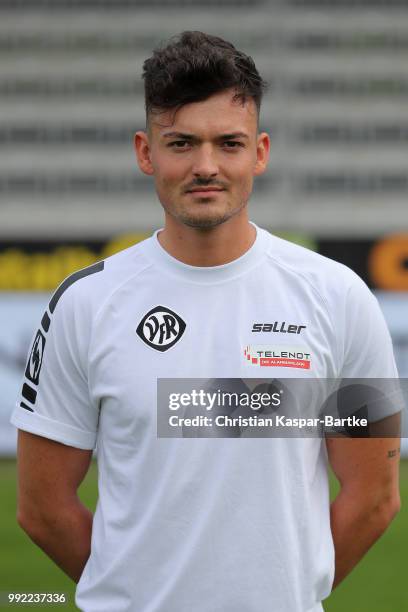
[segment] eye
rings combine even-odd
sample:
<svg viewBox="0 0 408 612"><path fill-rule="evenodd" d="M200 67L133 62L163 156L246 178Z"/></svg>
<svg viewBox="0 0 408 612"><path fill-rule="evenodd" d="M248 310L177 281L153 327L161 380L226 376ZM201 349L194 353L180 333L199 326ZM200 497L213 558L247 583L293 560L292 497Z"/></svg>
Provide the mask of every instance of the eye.
<svg viewBox="0 0 408 612"><path fill-rule="evenodd" d="M226 141L223 143L226 147L227 148L231 149L235 148L242 147L245 145L241 142L239 141Z"/></svg>
<svg viewBox="0 0 408 612"><path fill-rule="evenodd" d="M184 140L179 140L168 143L168 146L174 148L184 148L185 146L190 144L188 141Z"/></svg>

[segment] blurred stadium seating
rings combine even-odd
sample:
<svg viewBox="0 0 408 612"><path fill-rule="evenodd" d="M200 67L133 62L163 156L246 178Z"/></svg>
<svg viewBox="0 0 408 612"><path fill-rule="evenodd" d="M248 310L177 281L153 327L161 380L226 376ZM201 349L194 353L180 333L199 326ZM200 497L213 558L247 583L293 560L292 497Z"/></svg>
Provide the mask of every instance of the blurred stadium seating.
<svg viewBox="0 0 408 612"><path fill-rule="evenodd" d="M1 236L38 236L104 235L128 228L130 219L137 229L148 229L158 225L162 218L149 181L136 170L131 145L132 132L144 125L141 73L143 59L150 55L153 45L184 29L199 29L224 36L253 56L271 87L263 108L262 127L273 135L273 147L269 173L258 180L253 207L258 224L281 230L299 230L322 236L375 236L400 229L406 218L408 187L406 152L408 140L408 5L406 0L251 0L0 0L0 148L2 160L0 171L0 196L2 203Z"/></svg>

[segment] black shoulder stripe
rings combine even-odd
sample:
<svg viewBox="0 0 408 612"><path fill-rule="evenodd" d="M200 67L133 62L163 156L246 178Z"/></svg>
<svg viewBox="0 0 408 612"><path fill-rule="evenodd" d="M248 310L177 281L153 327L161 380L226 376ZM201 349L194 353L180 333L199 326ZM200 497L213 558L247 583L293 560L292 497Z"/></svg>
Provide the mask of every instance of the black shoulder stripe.
<svg viewBox="0 0 408 612"><path fill-rule="evenodd" d="M37 391L32 387L24 382L22 390L22 396L32 404L35 404L37 395Z"/></svg>
<svg viewBox="0 0 408 612"><path fill-rule="evenodd" d="M34 410L26 404L23 401L22 403L21 401L20 406L23 408L31 412L34 412Z"/></svg>
<svg viewBox="0 0 408 612"><path fill-rule="evenodd" d="M104 261L101 261L75 273L68 277L60 286L56 291L53 296L49 304L49 309L52 315L54 311L59 300L65 291L73 284L77 281L87 276L100 272L104 270Z"/></svg>
<svg viewBox="0 0 408 612"><path fill-rule="evenodd" d="M50 318L47 312L45 312L41 321L41 325L42 327L45 332L48 332L50 325Z"/></svg>
<svg viewBox="0 0 408 612"><path fill-rule="evenodd" d="M46 342L46 336L51 324L51 318L46 310L42 318L41 324L44 334L39 329L36 335L27 364L25 374L26 379L32 384L24 383L22 389L22 397L34 406L37 398L37 389L39 384L40 374ZM104 261L101 261L73 274L63 281L52 297L49 306L50 313L53 314L58 302L65 291L78 280L85 277L104 270ZM29 407L23 400L19 406L27 410L34 412L33 408Z"/></svg>

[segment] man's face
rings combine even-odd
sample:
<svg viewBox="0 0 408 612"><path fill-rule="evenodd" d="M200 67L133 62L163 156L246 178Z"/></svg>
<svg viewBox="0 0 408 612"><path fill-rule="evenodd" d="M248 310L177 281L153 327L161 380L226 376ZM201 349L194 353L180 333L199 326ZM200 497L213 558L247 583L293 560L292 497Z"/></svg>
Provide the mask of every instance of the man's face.
<svg viewBox="0 0 408 612"><path fill-rule="evenodd" d="M233 100L234 91L226 90L203 101L185 105L176 112L174 110L151 116L149 133L138 132L134 138L139 164L143 172L154 176L156 191L165 211L175 219L188 226L200 228L213 227L226 221L245 207L252 190L254 175L261 174L266 166L269 149L269 139L267 134L257 134L257 114L255 102L250 98L243 105L241 100Z"/></svg>

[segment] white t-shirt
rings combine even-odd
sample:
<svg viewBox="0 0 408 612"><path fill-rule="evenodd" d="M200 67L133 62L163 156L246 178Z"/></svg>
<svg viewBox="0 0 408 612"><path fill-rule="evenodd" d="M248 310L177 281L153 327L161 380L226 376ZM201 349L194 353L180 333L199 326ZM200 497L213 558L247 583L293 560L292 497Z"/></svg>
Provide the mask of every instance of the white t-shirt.
<svg viewBox="0 0 408 612"><path fill-rule="evenodd" d="M81 449L98 449L99 497L93 525L91 553L77 588L76 603L83 612L312 612L322 609L320 602L330 594L334 573L334 551L330 527L326 447L320 438L158 438L156 406L157 378L363 377L396 377L396 370L389 334L375 298L358 276L344 266L279 238L256 226L257 236L251 248L241 257L225 265L198 268L176 260L161 247L156 235L66 279L55 293L34 340L26 371L22 393L11 419L16 427ZM261 345L273 351L267 366L251 361ZM260 331L252 331L255 324L271 324ZM294 350L296 359L286 356Z"/></svg>

